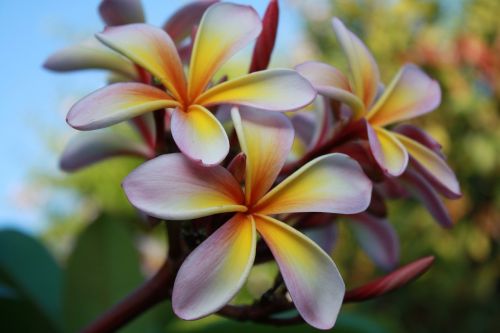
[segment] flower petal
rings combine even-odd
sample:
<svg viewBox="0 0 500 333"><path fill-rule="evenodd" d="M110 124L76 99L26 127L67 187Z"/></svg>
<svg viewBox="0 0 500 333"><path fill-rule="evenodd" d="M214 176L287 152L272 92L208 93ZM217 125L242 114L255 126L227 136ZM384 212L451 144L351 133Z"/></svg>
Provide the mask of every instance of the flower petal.
<svg viewBox="0 0 500 333"><path fill-rule="evenodd" d="M366 213L362 213L350 216L349 217L354 233L361 247L364 251L374 262L378 266L388 271L397 265L399 258L399 247L400 249L399 239L392 225L385 219L377 218Z"/></svg>
<svg viewBox="0 0 500 333"><path fill-rule="evenodd" d="M319 227L311 228L304 230L304 234L308 237L322 249L327 253L331 253L334 249L335 245L336 245L339 234L337 223L332 223L332 221L329 221L330 223Z"/></svg>
<svg viewBox="0 0 500 333"><path fill-rule="evenodd" d="M403 135L395 133L395 135L405 147L410 155L414 160L417 167L423 171L425 175L429 177L433 182L439 185L438 189L446 195L452 198L457 198L461 196L460 186L456 177L453 171L440 156L435 153L430 149L419 143Z"/></svg>
<svg viewBox="0 0 500 333"><path fill-rule="evenodd" d="M402 174L406 168L408 163L408 154L405 148L395 136L396 135L380 127L372 127L367 124L367 130L370 147L373 155L378 164L384 171L393 176L398 176Z"/></svg>
<svg viewBox="0 0 500 333"><path fill-rule="evenodd" d="M185 5L176 11L167 21L163 26L163 28L169 35L176 44L181 42L192 33L194 27L199 25L199 23L203 15L208 8L219 0L206 0L204 1L196 1Z"/></svg>
<svg viewBox="0 0 500 333"><path fill-rule="evenodd" d="M372 188L372 183L365 175L357 162L344 154L333 153L319 157L309 162L271 190L258 202L254 210L261 214L272 214L306 212L320 212L349 214L362 212L369 206Z"/></svg>
<svg viewBox="0 0 500 333"><path fill-rule="evenodd" d="M181 151L194 161L198 161L205 165L212 165L220 163L226 156L229 151L229 141L226 133L223 127L210 111L199 105L191 105L187 112L177 109L172 113L171 126L172 135L177 145Z"/></svg>
<svg viewBox="0 0 500 333"><path fill-rule="evenodd" d="M231 113L242 151L246 154L245 196L247 204L251 205L255 203L267 192L274 182L278 174L283 166L290 151L294 136L293 128L288 118L282 114L255 110L247 108L242 108L240 112L235 107Z"/></svg>
<svg viewBox="0 0 500 333"><path fill-rule="evenodd" d="M76 103L70 110L67 116L67 121L69 125L76 129L83 130L91 130L106 127L151 111L169 107L174 107L179 104L167 94L161 90L148 85L137 83L116 83L98 90L88 95Z"/></svg>
<svg viewBox="0 0 500 333"><path fill-rule="evenodd" d="M187 320L197 319L217 311L231 300L243 285L246 280L254 261L256 245L256 239L255 224L251 215L237 214L217 230L191 253L183 263L177 275L174 285L172 300L173 310L180 318Z"/></svg>
<svg viewBox="0 0 500 333"><path fill-rule="evenodd" d="M77 133L69 142L66 146L62 154L60 161L60 165L61 169L67 172L73 172L109 158L117 156L136 156L146 158L154 157L154 151L147 145L136 140L131 139L110 131L97 133L93 132L89 133Z"/></svg>
<svg viewBox="0 0 500 333"><path fill-rule="evenodd" d="M249 72L253 72L263 70L268 68L271 57L275 44L278 27L279 17L279 4L277 0L270 0L267 7L262 20L263 29L255 44L250 65Z"/></svg>
<svg viewBox="0 0 500 333"><path fill-rule="evenodd" d="M414 169L409 168L402 176L403 183L423 204L438 223L445 228L451 228L453 225L451 218L443 202L430 183Z"/></svg>
<svg viewBox="0 0 500 333"><path fill-rule="evenodd" d="M430 149L444 160L445 156L442 151L442 147L440 143L436 141L433 137L423 130L416 126L407 124L402 124L394 127L393 131L401 134L411 139L420 143Z"/></svg>
<svg viewBox="0 0 500 333"><path fill-rule="evenodd" d="M252 7L239 5L228 3L218 3L207 9L200 23L195 39L189 69L189 96L191 100L195 99L205 88L215 73L228 59L258 36L262 29L262 25L259 16Z"/></svg>
<svg viewBox="0 0 500 333"><path fill-rule="evenodd" d="M191 161L178 152L161 156L144 163L127 176L123 183L123 187L128 198L135 207L154 217L173 220L180 220L196 218L226 212L246 211L246 207L240 205L244 199L240 186L229 172L220 166L204 167Z"/></svg>
<svg viewBox="0 0 500 333"><path fill-rule="evenodd" d="M352 91L347 77L337 69L329 65L318 62L310 61L296 66L296 70L302 75L310 81L319 94L347 104L353 110L354 118L358 118L365 113L365 108L363 103Z"/></svg>
<svg viewBox="0 0 500 333"><path fill-rule="evenodd" d="M287 111L299 109L311 103L317 94L308 81L295 71L287 69L273 69L263 71L251 73L240 77L217 85L208 90L196 99L195 103L205 105L210 105L226 103L249 106L272 111Z"/></svg>
<svg viewBox="0 0 500 333"><path fill-rule="evenodd" d="M177 100L183 100L185 97L186 82L181 61L173 42L166 32L161 29L145 24L132 24L123 26L106 28L104 32L95 36L104 44L125 56L148 71L160 80L167 89Z"/></svg>
<svg viewBox="0 0 500 333"><path fill-rule="evenodd" d="M433 80L417 67L415 65L407 64L400 71L367 115L367 118L372 125L381 126L404 120L413 118L431 111L437 107L440 103L441 97L441 91L438 83Z"/></svg>
<svg viewBox="0 0 500 333"><path fill-rule="evenodd" d="M143 8L140 0L103 0L99 6L99 11L100 15L104 21L108 26L115 26L128 24L133 23L140 23L145 22L145 18Z"/></svg>
<svg viewBox="0 0 500 333"><path fill-rule="evenodd" d="M361 99L365 107L368 108L372 103L377 94L380 77L377 65L373 57L370 52L361 40L344 26L344 25L339 19L334 18L332 22L337 39L341 46L347 58L352 76L352 85L354 93Z"/></svg>
<svg viewBox="0 0 500 333"><path fill-rule="evenodd" d="M334 325L343 300L345 286L341 276L333 260L316 244L299 232L284 223L266 216L256 215L254 217L257 230L266 242L278 264L285 283L296 308L307 323L319 329L329 329Z"/></svg>
<svg viewBox="0 0 500 333"><path fill-rule="evenodd" d="M102 69L114 71L124 75L129 78L136 79L138 76L137 70L132 62L105 46L93 37L80 43L70 46L58 51L50 56L44 63L45 68L53 71L62 72L87 69Z"/></svg>

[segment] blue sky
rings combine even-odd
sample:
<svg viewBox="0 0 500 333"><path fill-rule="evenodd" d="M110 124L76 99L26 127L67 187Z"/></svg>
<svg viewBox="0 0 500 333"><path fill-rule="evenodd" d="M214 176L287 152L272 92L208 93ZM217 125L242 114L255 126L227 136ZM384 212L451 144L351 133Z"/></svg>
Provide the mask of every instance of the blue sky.
<svg viewBox="0 0 500 333"><path fill-rule="evenodd" d="M61 1L57 0L26 0L24 1L0 1L0 42L2 46L0 61L3 80L0 80L0 122L2 126L0 145L0 226L13 226L35 232L45 224L43 210L50 199L45 197L51 195L35 187L30 181L30 175L36 170L54 174L59 174L57 166L58 160L57 154L51 153L46 142L50 140L60 141L68 137L72 130L66 125L64 118L71 101L102 86L104 82L104 73L97 71L88 71L69 74L55 74L44 70L41 66L46 57L55 51L101 30L103 26L97 13L98 0ZM278 33L278 50L284 53L296 40L300 27L297 13L287 5L286 1L281 1L280 29ZM190 1L174 0L143 0L148 23L160 25L178 8ZM269 0L234 1L233 2L251 4L262 14Z"/></svg>

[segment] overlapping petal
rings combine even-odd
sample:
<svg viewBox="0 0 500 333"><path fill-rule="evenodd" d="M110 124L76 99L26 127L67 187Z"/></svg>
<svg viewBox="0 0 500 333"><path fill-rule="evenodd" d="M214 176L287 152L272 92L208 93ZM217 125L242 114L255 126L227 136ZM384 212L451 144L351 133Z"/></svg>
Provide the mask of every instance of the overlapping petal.
<svg viewBox="0 0 500 333"><path fill-rule="evenodd" d="M179 100L185 99L186 91L186 83L182 65L175 45L166 32L161 29L145 24L132 24L123 26L106 28L104 32L95 36L104 44L127 57L135 63L144 68L160 80L161 82L174 97Z"/></svg>
<svg viewBox="0 0 500 333"><path fill-rule="evenodd" d="M143 8L140 0L103 0L99 6L99 12L102 18L108 26L112 26L123 25L133 23L141 23L145 21L145 17Z"/></svg>
<svg viewBox="0 0 500 333"><path fill-rule="evenodd" d="M174 311L179 317L188 320L197 319L217 311L232 299L245 282L254 261L256 244L256 234L254 221L251 215L238 214L223 225L192 252L183 263L177 275L173 290L172 303Z"/></svg>
<svg viewBox="0 0 500 333"><path fill-rule="evenodd" d="M395 136L396 135L380 127L372 127L367 124L367 130L370 147L373 155L378 164L384 171L393 176L398 176L402 174L406 168L408 163L408 153L405 148Z"/></svg>
<svg viewBox="0 0 500 333"><path fill-rule="evenodd" d="M241 205L244 199L240 186L229 172L220 166L205 167L193 162L178 152L160 156L141 165L126 177L123 183L123 187L128 198L135 207L148 214L155 217L174 220L191 219L226 212L246 211L246 207Z"/></svg>
<svg viewBox="0 0 500 333"><path fill-rule="evenodd" d="M229 150L229 141L226 133L223 127L210 111L199 105L191 105L187 111L177 109L172 113L171 126L172 135L179 149L190 158L205 165L212 165L220 163L226 156Z"/></svg>
<svg viewBox="0 0 500 333"><path fill-rule="evenodd" d="M370 202L372 183L365 175L357 162L346 155L335 153L319 157L309 162L270 191L255 206L253 211L263 214L273 214L303 212L317 212L350 214L360 212L366 209Z"/></svg>
<svg viewBox="0 0 500 333"><path fill-rule="evenodd" d="M246 156L246 166L245 189L246 201L249 206L256 203L271 187L284 164L290 151L294 136L294 131L290 121L285 115L281 114L255 110L247 108L243 108L239 111L235 107L232 111L232 117L241 147Z"/></svg>
<svg viewBox="0 0 500 333"><path fill-rule="evenodd" d="M436 108L440 103L441 95L439 84L414 65L408 64L403 67L378 100L368 114L367 118L372 125L377 126L384 126L396 122L412 118L429 112Z"/></svg>
<svg viewBox="0 0 500 333"><path fill-rule="evenodd" d="M98 90L88 95L73 105L67 116L67 122L73 127L80 130L91 130L106 127L151 111L171 107L175 107L179 104L163 91L148 85L137 83L116 83Z"/></svg>
<svg viewBox="0 0 500 333"><path fill-rule="evenodd" d="M190 35L194 27L198 25L203 15L208 8L219 0L205 0L203 1L196 1L186 4L175 12L164 24L163 28L169 35L176 44L182 42L182 40Z"/></svg>
<svg viewBox="0 0 500 333"><path fill-rule="evenodd" d="M347 58L352 77L352 87L354 92L362 101L366 108L370 107L377 94L379 82L379 71L376 63L372 55L364 44L357 36L347 29L339 19L334 18L332 22L334 31L341 46Z"/></svg>
<svg viewBox="0 0 500 333"><path fill-rule="evenodd" d="M365 110L362 100L353 93L347 77L337 69L329 65L318 62L310 61L296 66L296 70L302 75L310 81L319 94L343 102L352 108L355 119L364 114Z"/></svg>
<svg viewBox="0 0 500 333"><path fill-rule="evenodd" d="M400 140L416 163L431 177L433 181L441 185L442 190L444 191L446 195L456 198L461 195L460 187L457 179L453 171L446 163L445 160L430 149L419 143L403 135L395 133L394 135Z"/></svg>
<svg viewBox="0 0 500 333"><path fill-rule="evenodd" d="M69 142L61 155L60 164L61 169L68 172L72 172L109 158L117 156L137 156L145 158L152 157L154 153L151 148L144 143L120 135L109 131L99 133L91 132L78 133Z"/></svg>
<svg viewBox="0 0 500 333"><path fill-rule="evenodd" d="M264 71L251 73L215 86L205 92L195 100L195 104L212 105L226 103L248 106L273 111L287 111L299 109L311 103L316 96L316 92L308 81L295 71L287 69L272 69Z"/></svg>
<svg viewBox="0 0 500 333"><path fill-rule="evenodd" d="M189 68L189 97L191 100L200 95L219 68L233 55L258 36L262 28L262 24L258 15L252 7L239 5L228 3L218 3L207 9L200 23L195 40Z"/></svg>
<svg viewBox="0 0 500 333"><path fill-rule="evenodd" d="M114 71L132 79L136 79L138 74L134 64L127 59L105 46L93 37L82 42L65 48L53 54L45 61L43 66L48 69L55 71L62 72L86 69L102 69Z"/></svg>
<svg viewBox="0 0 500 333"><path fill-rule="evenodd" d="M341 276L332 259L316 244L295 229L279 221L266 216L254 215L257 230L266 242L278 264L284 280L295 306L305 321L316 328L327 329L333 327L342 303L345 287Z"/></svg>
<svg viewBox="0 0 500 333"><path fill-rule="evenodd" d="M349 216L351 221L351 225L354 230L355 235L361 247L370 258L374 261L376 265L388 271L397 265L399 258L399 239L392 225L385 219L375 217L366 213Z"/></svg>

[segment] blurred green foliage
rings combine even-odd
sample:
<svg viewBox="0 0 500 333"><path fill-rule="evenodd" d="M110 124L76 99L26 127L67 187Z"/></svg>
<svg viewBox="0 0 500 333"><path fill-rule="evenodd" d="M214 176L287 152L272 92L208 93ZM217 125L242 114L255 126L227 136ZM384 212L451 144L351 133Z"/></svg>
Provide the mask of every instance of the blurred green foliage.
<svg viewBox="0 0 500 333"><path fill-rule="evenodd" d="M452 230L442 230L419 203L407 200L390 203L389 215L400 236L403 263L428 254L435 254L437 259L432 269L415 283L393 294L361 304L344 306L334 332L494 332L500 328L500 154L500 11L499 0L354 0L294 1L305 16L304 26L307 36L306 47L310 58L324 61L345 69L345 62L330 25L330 17L337 16L364 41L372 51L380 67L383 81L387 84L403 63L414 62L440 81L443 91L443 101L438 110L415 121L441 142L450 164L457 173L464 195L460 200L446 202L456 225ZM64 177L42 175L37 178L44 187L78 196L78 200L72 212L48 211L52 222L40 238L56 256L56 261L37 240L14 231L0 231L0 311L10 321L0 320L0 332L73 332L132 290L157 269L165 254L165 244L161 229L142 219L128 203L120 185L123 178L142 161L138 159L117 158ZM311 332L315 330L304 325L286 328L237 323L213 316L197 322L174 320L169 304L164 304L136 321L123 332L275 332ZM350 289L381 274L359 248L346 226L341 222L339 241L333 255ZM276 267L272 264L256 267L236 302L250 302L272 284ZM33 320L23 320L27 316Z"/></svg>

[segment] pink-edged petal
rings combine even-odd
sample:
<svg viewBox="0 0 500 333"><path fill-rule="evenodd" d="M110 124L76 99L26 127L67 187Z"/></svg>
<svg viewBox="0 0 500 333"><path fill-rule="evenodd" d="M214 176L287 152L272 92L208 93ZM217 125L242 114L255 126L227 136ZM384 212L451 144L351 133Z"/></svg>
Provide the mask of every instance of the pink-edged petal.
<svg viewBox="0 0 500 333"><path fill-rule="evenodd" d="M327 253L332 253L337 242L338 236L338 228L337 224L330 221L328 224L320 227L312 228L304 230L304 234L308 237L322 249Z"/></svg>
<svg viewBox="0 0 500 333"><path fill-rule="evenodd" d="M179 9L167 20L163 26L163 28L169 35L176 44L180 43L187 37L189 37L194 27L198 26L203 15L209 7L218 2L218 0L206 0L202 1L196 1L185 5Z"/></svg>
<svg viewBox="0 0 500 333"><path fill-rule="evenodd" d="M285 162L290 151L294 136L293 128L290 121L285 115L278 113L274 113L244 108L239 111L235 107L232 111L232 117L241 147L246 156L245 192L247 205L252 205L264 195L272 185Z"/></svg>
<svg viewBox="0 0 500 333"><path fill-rule="evenodd" d="M256 245L256 237L255 224L251 215L237 214L217 230L191 253L186 259L179 270L174 285L172 300L173 310L181 319L192 320L214 313L226 304L235 296L246 280L254 261Z"/></svg>
<svg viewBox="0 0 500 333"><path fill-rule="evenodd" d="M128 24L133 23L141 23L145 22L145 17L142 5L140 0L103 0L99 6L99 12L104 22L109 26L115 26Z"/></svg>
<svg viewBox="0 0 500 333"><path fill-rule="evenodd" d="M271 57L275 44L278 27L279 17L279 4L277 0L270 0L263 17L262 21L263 29L255 44L251 62L249 72L253 72L267 69L270 62Z"/></svg>
<svg viewBox="0 0 500 333"><path fill-rule="evenodd" d="M407 64L400 71L367 115L367 118L372 125L381 126L416 117L434 110L440 104L441 98L441 91L438 83L432 79L415 65Z"/></svg>
<svg viewBox="0 0 500 333"><path fill-rule="evenodd" d="M282 222L263 215L254 215L257 230L268 246L278 264L286 286L299 313L308 324L320 329L329 329L334 326L338 314L341 306L345 290L345 286L341 276L334 262L320 247L298 231Z"/></svg>
<svg viewBox="0 0 500 333"><path fill-rule="evenodd" d="M70 110L67 116L67 121L69 125L76 129L83 130L91 130L106 127L143 114L152 111L169 107L175 107L179 104L162 90L140 83L116 83L98 90L88 95L76 103Z"/></svg>
<svg viewBox="0 0 500 333"><path fill-rule="evenodd" d="M399 140L394 136L396 135L382 128L378 127L374 128L367 124L367 130L370 148L375 159L379 166L388 174L394 176L398 176L402 174L406 168L408 163L408 152Z"/></svg>
<svg viewBox="0 0 500 333"><path fill-rule="evenodd" d="M171 126L172 135L179 149L188 157L205 165L212 165L220 163L226 156L229 151L229 141L226 133L223 127L220 123L210 111L199 105L191 105L187 111L177 109L172 113Z"/></svg>
<svg viewBox="0 0 500 333"><path fill-rule="evenodd" d="M364 251L374 262L378 266L386 270L390 270L396 266L399 260L399 250L400 248L399 239L393 227L386 219L378 218L366 213L363 213L349 216L354 233L361 247Z"/></svg>
<svg viewBox="0 0 500 333"><path fill-rule="evenodd" d="M311 112L305 111L296 111L291 116L291 121L296 135L296 139L299 139L305 146L309 146L313 139L317 125L316 123L315 114Z"/></svg>
<svg viewBox="0 0 500 333"><path fill-rule="evenodd" d="M415 170L410 168L401 176L403 183L411 193L415 195L423 204L440 225L445 228L451 228L453 225L451 218L442 200L428 181Z"/></svg>
<svg viewBox="0 0 500 333"><path fill-rule="evenodd" d="M161 82L174 97L179 100L183 100L185 96L186 83L182 64L175 46L173 42L166 32L161 29L145 24L131 24L123 26L106 28L104 32L97 34L96 37L104 44L127 57L132 61L145 69L161 81Z"/></svg>
<svg viewBox="0 0 500 333"><path fill-rule="evenodd" d="M259 16L252 7L239 5L228 3L218 3L207 9L200 23L196 36L193 48L189 69L189 99L195 99L204 90L215 73L228 59L258 36L262 29L262 25Z"/></svg>
<svg viewBox="0 0 500 333"><path fill-rule="evenodd" d="M442 151L442 147L440 143L436 141L433 137L423 130L415 126L407 124L402 124L394 127L393 131L399 133L408 137L413 140L418 142L430 149L444 160L445 156Z"/></svg>
<svg viewBox="0 0 500 333"><path fill-rule="evenodd" d="M460 186L456 177L453 171L446 163L443 158L435 153L430 149L419 143L403 135L396 133L397 138L403 144L414 161L417 167L423 171L426 175L432 179L432 181L440 185L439 189L443 191L445 195L456 198L461 196Z"/></svg>
<svg viewBox="0 0 500 333"><path fill-rule="evenodd" d="M414 261L401 267L390 273L384 276L362 286L348 291L345 294L344 302L357 302L375 298L398 289L413 281L426 272L430 268L434 261L434 257L428 256Z"/></svg>
<svg viewBox="0 0 500 333"><path fill-rule="evenodd" d="M264 196L257 204L253 210L261 214L273 214L303 212L317 212L351 214L364 211L370 203L372 184L356 161L344 154L333 153L316 158L308 163L284 180Z"/></svg>
<svg viewBox="0 0 500 333"><path fill-rule="evenodd" d="M93 37L74 45L69 46L53 54L45 61L43 66L47 69L54 71L61 72L89 69L103 69L117 72L131 79L138 79L138 74L134 64L124 57L105 46Z"/></svg>
<svg viewBox="0 0 500 333"><path fill-rule="evenodd" d="M309 80L318 93L322 95L347 104L353 111L354 118L358 118L365 113L365 109L362 100L355 95L352 91L347 77L337 69L329 65L319 62L310 61L296 66L296 70L302 75Z"/></svg>
<svg viewBox="0 0 500 333"><path fill-rule="evenodd" d="M112 157L121 156L133 156L145 158L150 158L154 155L154 151L148 146L142 142L125 137L113 132L106 131L98 133L93 132L89 133L77 133L69 142L66 146L60 158L60 168L67 172L72 172L77 171L83 168Z"/></svg>
<svg viewBox="0 0 500 333"><path fill-rule="evenodd" d="M344 25L339 19L334 18L332 22L334 31L341 46L347 58L352 77L352 85L353 91L362 101L365 107L368 108L372 103L377 94L380 77L377 65L373 57L370 52L361 40L344 26Z"/></svg>
<svg viewBox="0 0 500 333"><path fill-rule="evenodd" d="M316 93L314 89L307 80L295 71L287 69L273 69L251 73L229 81L216 85L208 90L196 99L196 104L209 105L227 103L248 106L273 111L289 111L301 108L309 104L314 100Z"/></svg>
<svg viewBox="0 0 500 333"><path fill-rule="evenodd" d="M123 183L123 187L128 198L133 205L140 210L154 217L173 220L180 220L196 218L226 212L246 211L246 207L242 206L244 199L240 186L229 172L220 166L205 167L193 162L178 152L161 156L144 163L127 176Z"/></svg>

